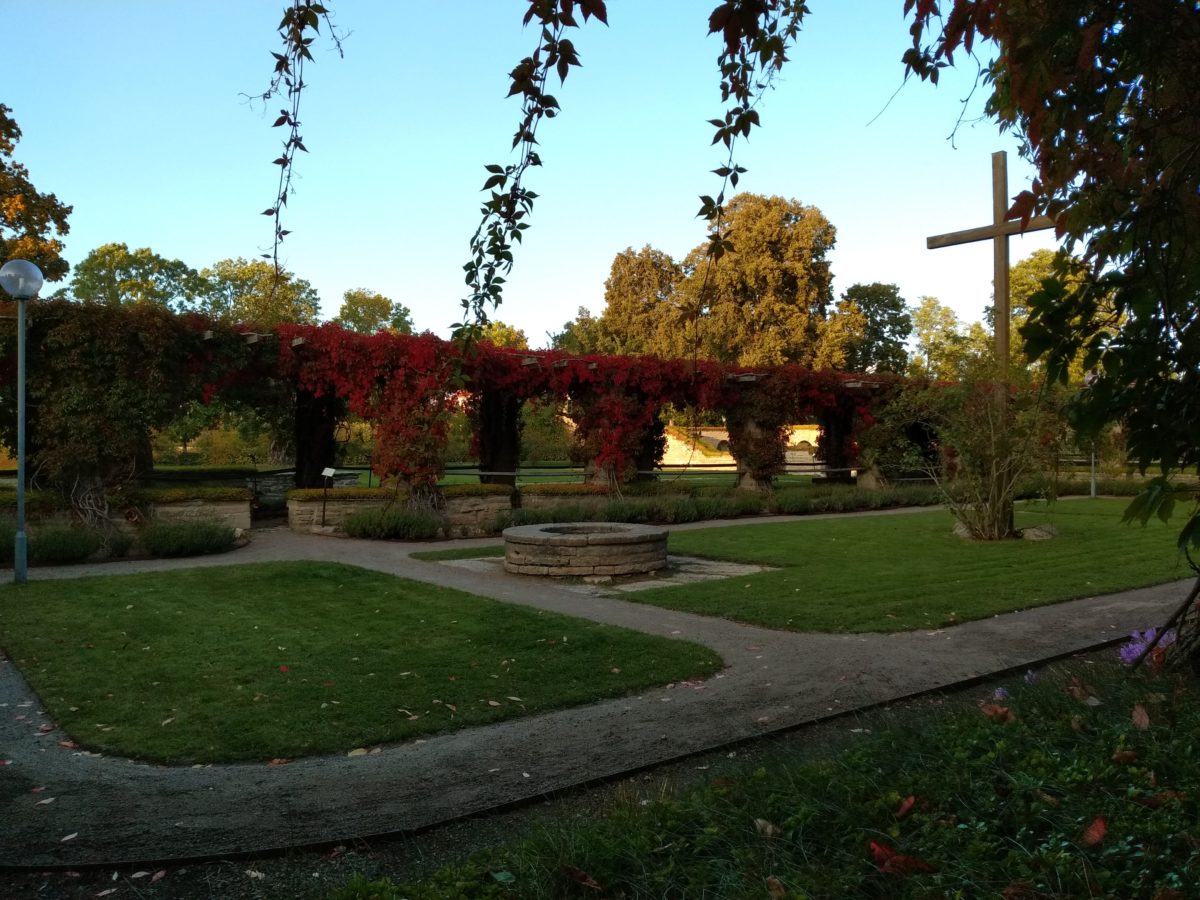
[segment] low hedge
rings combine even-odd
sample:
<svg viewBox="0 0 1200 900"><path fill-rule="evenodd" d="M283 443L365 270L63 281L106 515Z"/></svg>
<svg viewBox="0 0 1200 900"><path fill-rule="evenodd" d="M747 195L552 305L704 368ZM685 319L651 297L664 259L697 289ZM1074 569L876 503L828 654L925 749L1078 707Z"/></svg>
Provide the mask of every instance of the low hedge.
<svg viewBox="0 0 1200 900"><path fill-rule="evenodd" d="M402 500L407 497L407 492L388 487L374 488L352 487L334 487L327 490L322 488L292 489L287 492L287 498L304 501L319 500L326 498L340 500L355 499ZM446 498L481 496L509 496L512 492L512 488L506 485L490 484L459 484L445 486L439 489L442 496Z"/></svg>
<svg viewBox="0 0 1200 900"><path fill-rule="evenodd" d="M39 564L49 565L82 562L98 552L103 544L102 534L92 529L76 528L63 526L40 528L28 535L28 550L30 561Z"/></svg>
<svg viewBox="0 0 1200 900"><path fill-rule="evenodd" d="M524 485L520 489L522 494L533 494L551 496L607 496L610 492L606 485L572 482L537 483Z"/></svg>
<svg viewBox="0 0 1200 900"><path fill-rule="evenodd" d="M403 507L365 509L346 516L342 523L342 530L352 538L376 540L426 540L440 537L446 530L446 521L434 512Z"/></svg>
<svg viewBox="0 0 1200 900"><path fill-rule="evenodd" d="M235 535L233 528L222 523L207 521L191 521L170 523L152 523L143 528L140 534L141 543L150 555L169 558L202 555L226 551L232 548Z"/></svg>
<svg viewBox="0 0 1200 900"><path fill-rule="evenodd" d="M245 487L197 486L189 487L139 488L113 495L111 502L115 507L123 505L141 507L194 501L227 502L250 501L252 497L251 492Z"/></svg>

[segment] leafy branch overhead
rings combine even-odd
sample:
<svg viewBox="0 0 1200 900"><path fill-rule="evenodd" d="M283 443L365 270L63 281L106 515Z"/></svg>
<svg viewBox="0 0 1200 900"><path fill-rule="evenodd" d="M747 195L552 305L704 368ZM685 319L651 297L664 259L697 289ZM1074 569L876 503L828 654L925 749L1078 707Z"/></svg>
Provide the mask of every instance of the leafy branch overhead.
<svg viewBox="0 0 1200 900"><path fill-rule="evenodd" d="M272 163L280 168L275 202L262 213L274 219L273 249L262 257L272 259L276 272L280 271L279 246L290 232L283 227L282 213L292 189L291 185L296 151L308 152L300 133L300 110L304 81L305 62L313 59L310 47L319 33L321 20L325 21L331 38L338 53L342 53L340 38L330 19L330 11L326 6L312 0L292 0L291 5L285 9L278 30L283 43L283 53L271 51L275 67L268 87L259 98L265 103L277 97L284 97L286 105L271 126L286 128L281 154Z"/></svg>
<svg viewBox="0 0 1200 900"><path fill-rule="evenodd" d="M575 14L577 7L585 22L593 16L607 25L607 11L603 0L530 0L523 21L526 26L536 19L540 27L538 46L511 71L508 95L522 97L522 115L511 146L520 152L516 164L490 164L485 167L488 175L481 190L489 193L481 208L482 220L470 241L470 260L463 266L469 295L461 301L463 321L454 325L456 338L469 338L488 320L486 307L500 305L506 276L513 266L513 243L521 241L537 194L524 186L523 179L529 168L542 165L535 136L542 118L554 118L561 109L556 98L545 90L551 70L564 82L571 68L582 65L572 40L563 36L568 28L580 27Z"/></svg>

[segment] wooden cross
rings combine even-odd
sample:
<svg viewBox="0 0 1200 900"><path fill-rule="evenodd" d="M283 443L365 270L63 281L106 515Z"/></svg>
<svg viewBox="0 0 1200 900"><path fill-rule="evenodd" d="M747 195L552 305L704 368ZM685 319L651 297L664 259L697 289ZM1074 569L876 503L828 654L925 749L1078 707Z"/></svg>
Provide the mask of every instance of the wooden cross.
<svg viewBox="0 0 1200 900"><path fill-rule="evenodd" d="M1010 335L1009 236L1053 228L1056 222L1047 216L1033 216L1024 227L1020 221L1008 219L1009 201L1008 197L1006 151L998 151L992 154L992 176L993 222L989 225L946 234L927 237L927 249L934 249L989 239L993 240L994 276L994 328L997 363L1005 366L1009 357Z"/></svg>

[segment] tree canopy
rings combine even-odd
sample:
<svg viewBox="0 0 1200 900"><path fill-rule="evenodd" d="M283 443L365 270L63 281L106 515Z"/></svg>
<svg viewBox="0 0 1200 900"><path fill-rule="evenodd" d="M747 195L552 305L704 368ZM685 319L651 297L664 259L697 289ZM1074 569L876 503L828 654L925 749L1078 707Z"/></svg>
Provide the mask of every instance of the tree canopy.
<svg viewBox="0 0 1200 900"><path fill-rule="evenodd" d="M340 310L334 321L343 327L359 333L369 334L384 330L404 334L413 334L413 324L410 310L402 304L374 291L362 288L345 290Z"/></svg>
<svg viewBox="0 0 1200 900"><path fill-rule="evenodd" d="M62 204L53 193L40 193L31 182L28 169L13 159L15 148L21 137L21 130L11 115L12 109L0 103L0 261L18 258L29 260L39 267L47 281L59 281L66 275L70 265L61 256L63 248L61 238L69 232L68 219L73 207Z"/></svg>
<svg viewBox="0 0 1200 900"><path fill-rule="evenodd" d="M215 319L270 327L282 323L312 324L319 320L320 304L318 294L309 282L285 271L278 274L273 265L264 260L224 259L201 271L201 276L208 280L210 287L200 311Z"/></svg>
<svg viewBox="0 0 1200 900"><path fill-rule="evenodd" d="M196 306L210 289L210 284L182 260L164 258L148 248L130 250L125 243L109 243L92 250L75 268L68 287L58 293L81 302L114 306L124 304L145 304L169 308L178 312Z"/></svg>
<svg viewBox="0 0 1200 900"><path fill-rule="evenodd" d="M852 371L904 373L908 358L905 345L913 327L912 317L897 285L874 282L870 284L854 284L843 293L838 311L845 316L856 309L863 317L861 332L850 341L846 351L845 369Z"/></svg>

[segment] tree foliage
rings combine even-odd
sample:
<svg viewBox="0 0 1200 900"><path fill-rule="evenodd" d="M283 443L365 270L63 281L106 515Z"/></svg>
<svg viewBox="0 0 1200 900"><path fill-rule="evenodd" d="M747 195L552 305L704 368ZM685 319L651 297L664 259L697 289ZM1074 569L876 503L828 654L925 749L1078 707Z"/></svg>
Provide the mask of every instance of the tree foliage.
<svg viewBox="0 0 1200 900"><path fill-rule="evenodd" d="M528 340L523 330L497 320L491 320L481 328L479 339L498 348L528 350Z"/></svg>
<svg viewBox="0 0 1200 900"><path fill-rule="evenodd" d="M114 306L128 304L157 306L179 311L194 308L208 293L211 285L182 260L164 258L148 248L130 250L125 243L109 243L92 250L75 268L68 288L57 293L84 303Z"/></svg>
<svg viewBox="0 0 1200 900"><path fill-rule="evenodd" d="M66 275L70 265L61 256L63 248L61 238L69 232L68 218L73 208L60 202L53 193L40 193L32 184L27 168L12 158L22 134L8 107L0 103L0 261L18 258L29 260L39 267L47 281L59 281Z"/></svg>
<svg viewBox="0 0 1200 900"><path fill-rule="evenodd" d="M854 284L843 293L839 307L840 314L849 314L851 305L863 315L863 331L848 344L845 368L850 371L863 372L890 372L899 374L905 371L908 356L905 345L913 327L912 317L897 285L876 282L868 284Z"/></svg>
<svg viewBox="0 0 1200 900"><path fill-rule="evenodd" d="M342 304L334 321L346 329L360 333L368 334L383 330L404 334L413 334L413 324L410 310L402 304L374 291L362 288L344 291Z"/></svg>
<svg viewBox="0 0 1200 900"><path fill-rule="evenodd" d="M209 283L208 293L199 310L209 317L223 321L265 327L286 323L314 323L319 319L320 305L318 294L309 282L285 270L278 273L270 263L261 260L223 259L200 273Z"/></svg>

